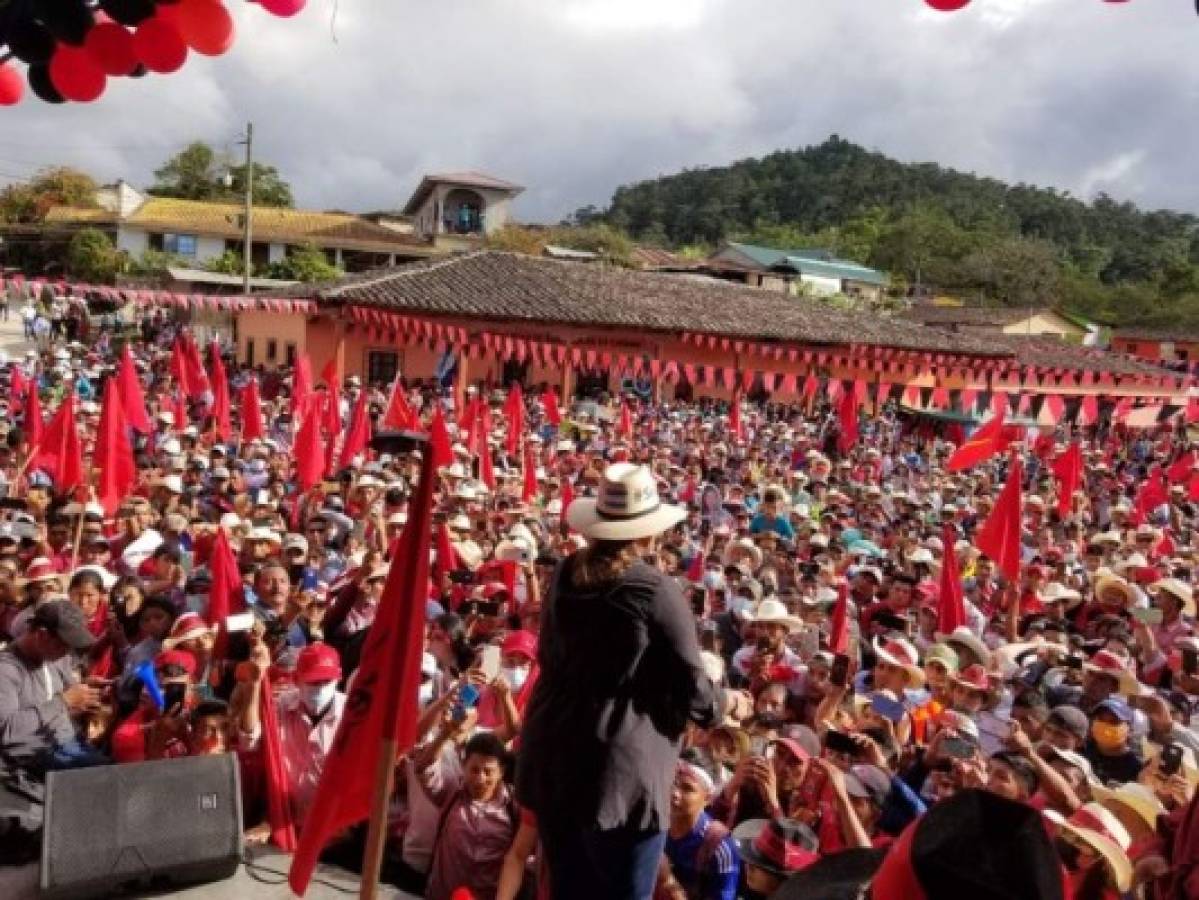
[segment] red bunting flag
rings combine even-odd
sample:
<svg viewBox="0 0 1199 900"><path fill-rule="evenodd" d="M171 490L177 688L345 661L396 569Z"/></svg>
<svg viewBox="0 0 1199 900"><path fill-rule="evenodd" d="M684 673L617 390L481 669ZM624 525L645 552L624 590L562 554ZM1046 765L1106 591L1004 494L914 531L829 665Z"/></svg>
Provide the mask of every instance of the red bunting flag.
<svg viewBox="0 0 1199 900"><path fill-rule="evenodd" d="M417 418L407 401L401 378L398 374L393 384L387 408L380 425L381 429L402 430L418 430L418 423Z"/></svg>
<svg viewBox="0 0 1199 900"><path fill-rule="evenodd" d="M35 452L42 442L45 425L41 408L38 390L38 381L36 377L31 379L28 383L26 401L23 413L23 422L25 431L26 445Z"/></svg>
<svg viewBox="0 0 1199 900"><path fill-rule="evenodd" d="M98 499L106 514L111 516L130 492L136 481L137 473L124 414L121 405L119 389L116 379L109 379L105 385L92 460L94 468L98 470Z"/></svg>
<svg viewBox="0 0 1199 900"><path fill-rule="evenodd" d="M129 426L144 435L152 432L152 424L147 411L142 387L129 346L126 344L123 349L117 373L117 379L120 390L122 406Z"/></svg>
<svg viewBox="0 0 1199 900"><path fill-rule="evenodd" d="M263 421L259 388L257 378L252 377L241 390L241 442L247 442L251 440L264 438L266 434Z"/></svg>
<svg viewBox="0 0 1199 900"><path fill-rule="evenodd" d="M42 439L28 467L32 470L41 469L49 474L57 491L63 492L84 483L81 447L77 431L74 393L69 393L63 400L56 412L44 429Z"/></svg>
<svg viewBox="0 0 1199 900"><path fill-rule="evenodd" d="M519 382L514 382L509 391L503 407L507 430L506 435L506 451L508 455L514 457L517 453L519 440L523 436L525 427L525 409L523 395Z"/></svg>
<svg viewBox="0 0 1199 900"><path fill-rule="evenodd" d="M370 441L370 424L367 406L367 391L361 390L351 414L350 424L341 450L338 465L342 469L347 468L352 465L354 458L365 453Z"/></svg>
<svg viewBox="0 0 1199 900"><path fill-rule="evenodd" d="M301 492L306 492L315 486L321 479L325 471L327 460L321 434L319 410L313 408L303 419L294 445L295 477Z"/></svg>
<svg viewBox="0 0 1199 900"><path fill-rule="evenodd" d="M1015 582L1019 578L1021 561L1022 499L1023 464L1019 456L1013 453L1006 482L989 517L976 534L975 545L992 560L1009 581Z"/></svg>
<svg viewBox="0 0 1199 900"><path fill-rule="evenodd" d="M434 452L425 453L415 497L393 559L373 626L369 629L343 718L324 762L321 778L289 874L290 887L299 895L304 895L321 851L331 837L369 815L375 794L387 795L393 769L392 761L415 742L429 572L430 529L436 473ZM374 783L380 757L386 760L384 785Z"/></svg>
<svg viewBox="0 0 1199 900"><path fill-rule="evenodd" d="M428 430L429 436L428 446L426 452L432 457L434 470L451 465L453 461L453 451L440 402L435 401L433 413Z"/></svg>
<svg viewBox="0 0 1199 900"><path fill-rule="evenodd" d="M1002 409L978 429L952 453L946 464L947 470L954 472L966 470L983 462L1007 446L1004 427L1005 417Z"/></svg>
<svg viewBox="0 0 1199 900"><path fill-rule="evenodd" d="M213 404L212 413L214 422L213 427L218 438L222 441L229 441L232 436L232 428L230 418L230 405L229 386L223 361L221 357L219 344L214 341L210 347L211 371L211 381L213 397Z"/></svg>
<svg viewBox="0 0 1199 900"><path fill-rule="evenodd" d="M1066 517L1071 511L1073 495L1081 483L1083 461L1081 448L1078 442L1074 440L1063 454L1054 461L1052 468L1053 475L1059 481L1057 510L1061 517Z"/></svg>
<svg viewBox="0 0 1199 900"><path fill-rule="evenodd" d="M937 631L944 634L950 634L957 628L967 624L964 596L955 550L957 534L953 526L945 525L942 536L943 555L938 604L938 618Z"/></svg>

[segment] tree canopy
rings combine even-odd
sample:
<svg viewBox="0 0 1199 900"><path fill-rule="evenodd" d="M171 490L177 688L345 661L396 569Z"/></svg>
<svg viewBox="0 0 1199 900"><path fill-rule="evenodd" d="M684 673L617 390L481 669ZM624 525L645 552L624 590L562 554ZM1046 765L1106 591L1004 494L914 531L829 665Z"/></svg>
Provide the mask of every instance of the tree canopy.
<svg viewBox="0 0 1199 900"><path fill-rule="evenodd" d="M148 190L151 195L195 200L239 202L244 198L246 166L234 164L221 156L208 144L196 140L168 160L154 173L156 181ZM253 203L258 206L293 207L294 200L290 186L272 165L255 162L253 166Z"/></svg>
<svg viewBox="0 0 1199 900"><path fill-rule="evenodd" d="M0 222L11 224L25 224L42 222L49 208L58 205L87 207L95 205L96 182L90 175L69 167L60 166L43 169L29 181L15 183L0 189Z"/></svg>
<svg viewBox="0 0 1199 900"><path fill-rule="evenodd" d="M819 248L887 270L898 285L926 285L995 303L1061 305L1103 321L1163 325L1199 321L1199 220L1190 213L1144 210L1101 194L1089 203L1061 191L966 174L931 163L904 164L834 136L818 146L775 153L721 167L695 169L618 188L607 211L585 208L574 215L576 223L603 221L639 241L671 247L739 240L787 248Z"/></svg>

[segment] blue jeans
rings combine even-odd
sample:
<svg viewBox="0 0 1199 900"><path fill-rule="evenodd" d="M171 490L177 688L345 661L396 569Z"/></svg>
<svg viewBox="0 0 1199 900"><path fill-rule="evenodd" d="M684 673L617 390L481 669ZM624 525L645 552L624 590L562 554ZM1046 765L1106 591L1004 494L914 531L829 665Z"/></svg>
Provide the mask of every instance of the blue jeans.
<svg viewBox="0 0 1199 900"><path fill-rule="evenodd" d="M649 900L653 893L666 839L665 832L620 828L605 830L581 830L577 828L552 826L547 823L539 833L549 870L551 896L556 900Z"/></svg>
<svg viewBox="0 0 1199 900"><path fill-rule="evenodd" d="M112 760L104 754L89 745L78 740L74 740L43 753L40 758L41 767L45 770L60 770L84 768L112 764Z"/></svg>

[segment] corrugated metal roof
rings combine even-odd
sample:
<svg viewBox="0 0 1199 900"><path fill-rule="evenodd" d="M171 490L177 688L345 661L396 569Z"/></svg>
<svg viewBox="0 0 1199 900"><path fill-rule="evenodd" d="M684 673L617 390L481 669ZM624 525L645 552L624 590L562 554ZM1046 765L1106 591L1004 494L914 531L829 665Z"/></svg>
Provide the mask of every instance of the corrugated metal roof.
<svg viewBox="0 0 1199 900"><path fill-rule="evenodd" d="M798 273L814 276L852 280L881 285L887 282L886 274L852 261L839 259L826 251L817 249L788 249L784 250L737 242L729 242L727 246L753 261L764 269L788 268Z"/></svg>

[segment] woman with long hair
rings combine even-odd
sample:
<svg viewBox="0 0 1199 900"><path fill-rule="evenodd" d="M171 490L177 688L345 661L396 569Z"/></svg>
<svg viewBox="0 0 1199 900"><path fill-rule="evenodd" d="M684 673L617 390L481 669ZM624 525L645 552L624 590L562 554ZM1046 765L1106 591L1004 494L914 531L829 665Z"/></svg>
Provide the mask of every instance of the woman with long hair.
<svg viewBox="0 0 1199 900"><path fill-rule="evenodd" d="M670 818L669 798L683 733L690 720L706 727L720 718L725 699L705 673L692 615L675 581L641 559L655 550L659 535L685 518L685 510L660 502L652 473L645 467L619 462L603 473L597 498L577 498L567 511L568 524L587 538L588 547L562 561L544 603L538 657L540 676L524 716L517 799L537 816L554 897L575 900L642 900L652 894Z"/></svg>

